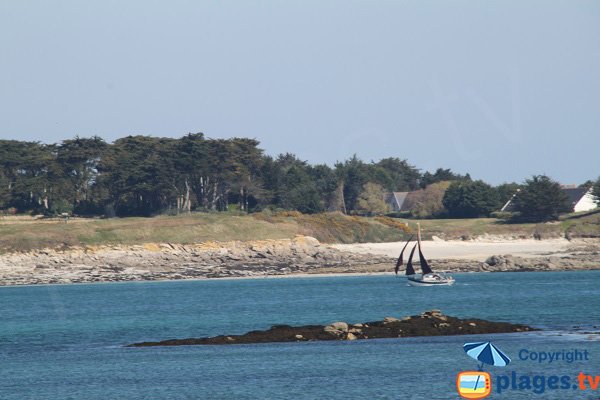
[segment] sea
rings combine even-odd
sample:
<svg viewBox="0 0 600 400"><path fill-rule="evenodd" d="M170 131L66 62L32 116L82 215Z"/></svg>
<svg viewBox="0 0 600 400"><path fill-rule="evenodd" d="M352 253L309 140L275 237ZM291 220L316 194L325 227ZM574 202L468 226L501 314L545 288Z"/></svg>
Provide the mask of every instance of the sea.
<svg viewBox="0 0 600 400"><path fill-rule="evenodd" d="M403 278L388 275L242 279L23 286L0 288L0 400L49 399L361 399L458 399L457 374L462 371L477 371L478 363L463 351L464 343L490 341L513 360L505 367L485 365L483 369L490 374L490 399L600 399L600 387L590 389L600 369L600 271L540 272L455 274L456 284L451 287L409 287ZM419 314L430 309L440 309L445 315L529 324L543 330L523 333L346 341L217 346L189 346L134 348L125 346L135 342L241 333L276 325L327 324L336 321L355 323ZM560 360L540 362L541 354L563 354ZM579 373L591 378L583 381L587 390L579 389ZM568 375L569 383L552 380ZM569 354L580 357L569 362Z"/></svg>

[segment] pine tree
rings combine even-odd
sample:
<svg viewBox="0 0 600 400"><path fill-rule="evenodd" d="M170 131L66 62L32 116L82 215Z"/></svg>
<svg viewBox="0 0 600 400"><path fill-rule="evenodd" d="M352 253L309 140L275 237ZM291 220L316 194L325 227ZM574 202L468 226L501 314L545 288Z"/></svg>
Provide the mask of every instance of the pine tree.
<svg viewBox="0 0 600 400"><path fill-rule="evenodd" d="M499 196L495 189L482 181L470 181L466 180L453 182L446 191L443 200L443 205L447 208L449 216L463 218L486 217L493 211L497 210L500 206Z"/></svg>
<svg viewBox="0 0 600 400"><path fill-rule="evenodd" d="M518 194L513 201L514 209L517 213L515 219L523 221L534 222L539 222L557 220L560 214L570 212L571 208L569 204L567 195L562 191L559 183L544 175L539 175L527 180L523 188Z"/></svg>

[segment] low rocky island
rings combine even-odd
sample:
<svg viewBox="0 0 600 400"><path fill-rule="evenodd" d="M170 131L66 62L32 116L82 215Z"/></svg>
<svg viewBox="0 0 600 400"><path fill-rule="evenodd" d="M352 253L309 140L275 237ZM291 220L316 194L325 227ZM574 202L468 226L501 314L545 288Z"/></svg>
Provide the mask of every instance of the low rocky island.
<svg viewBox="0 0 600 400"><path fill-rule="evenodd" d="M351 324L344 322L337 322L327 325L311 325L294 327L286 325L276 325L267 330L261 331L253 331L240 335L223 335L212 337L198 338L172 339L156 342L144 342L127 345L132 347L167 346L190 345L217 345L315 341L376 339L406 337L504 333L533 331L537 329L525 325L502 322L495 322L478 319L462 319L444 315L438 310L431 310L415 316L410 316L399 319L388 316L381 321Z"/></svg>

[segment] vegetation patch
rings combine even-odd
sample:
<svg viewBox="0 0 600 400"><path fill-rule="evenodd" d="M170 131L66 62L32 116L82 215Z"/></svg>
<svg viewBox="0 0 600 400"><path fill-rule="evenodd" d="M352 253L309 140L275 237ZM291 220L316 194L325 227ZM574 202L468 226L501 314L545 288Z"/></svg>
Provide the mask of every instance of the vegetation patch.
<svg viewBox="0 0 600 400"><path fill-rule="evenodd" d="M46 220L18 217L0 219L0 252L14 251L25 252L36 249L49 248L56 249L74 247L118 244L131 245L141 245L145 243L159 243L192 244L213 241L217 242L277 239L290 239L298 235L312 236L324 243L390 242L406 240L416 228L416 223L420 222L425 240L437 236L443 239L470 239L486 234L490 235L509 236L513 238L534 238L543 239L560 237L575 238L579 237L590 238L600 237L600 212L571 215L563 218L560 222L515 224L492 218L448 219L426 219L420 220L383 217L348 216L338 212L313 214L286 211L282 212L265 212L243 215L224 213L193 213L176 216L163 216L151 218L137 218L91 219L75 218L66 223L60 219Z"/></svg>

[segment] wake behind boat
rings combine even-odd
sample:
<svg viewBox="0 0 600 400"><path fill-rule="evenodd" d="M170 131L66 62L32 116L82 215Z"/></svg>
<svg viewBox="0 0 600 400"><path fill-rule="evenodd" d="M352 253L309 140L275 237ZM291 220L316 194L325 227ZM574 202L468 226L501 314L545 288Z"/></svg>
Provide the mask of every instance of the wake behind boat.
<svg viewBox="0 0 600 400"><path fill-rule="evenodd" d="M417 242L412 249L406 266L406 270L405 274L409 285L414 286L448 286L454 284L455 281L453 277L445 274L446 273L434 273L424 256L421 249L420 225L418 223ZM415 251L418 247L420 266L423 274L417 274L413 266L412 261ZM403 264L403 253L412 239L412 235L402 250L396 264L395 271L397 276L399 269Z"/></svg>

